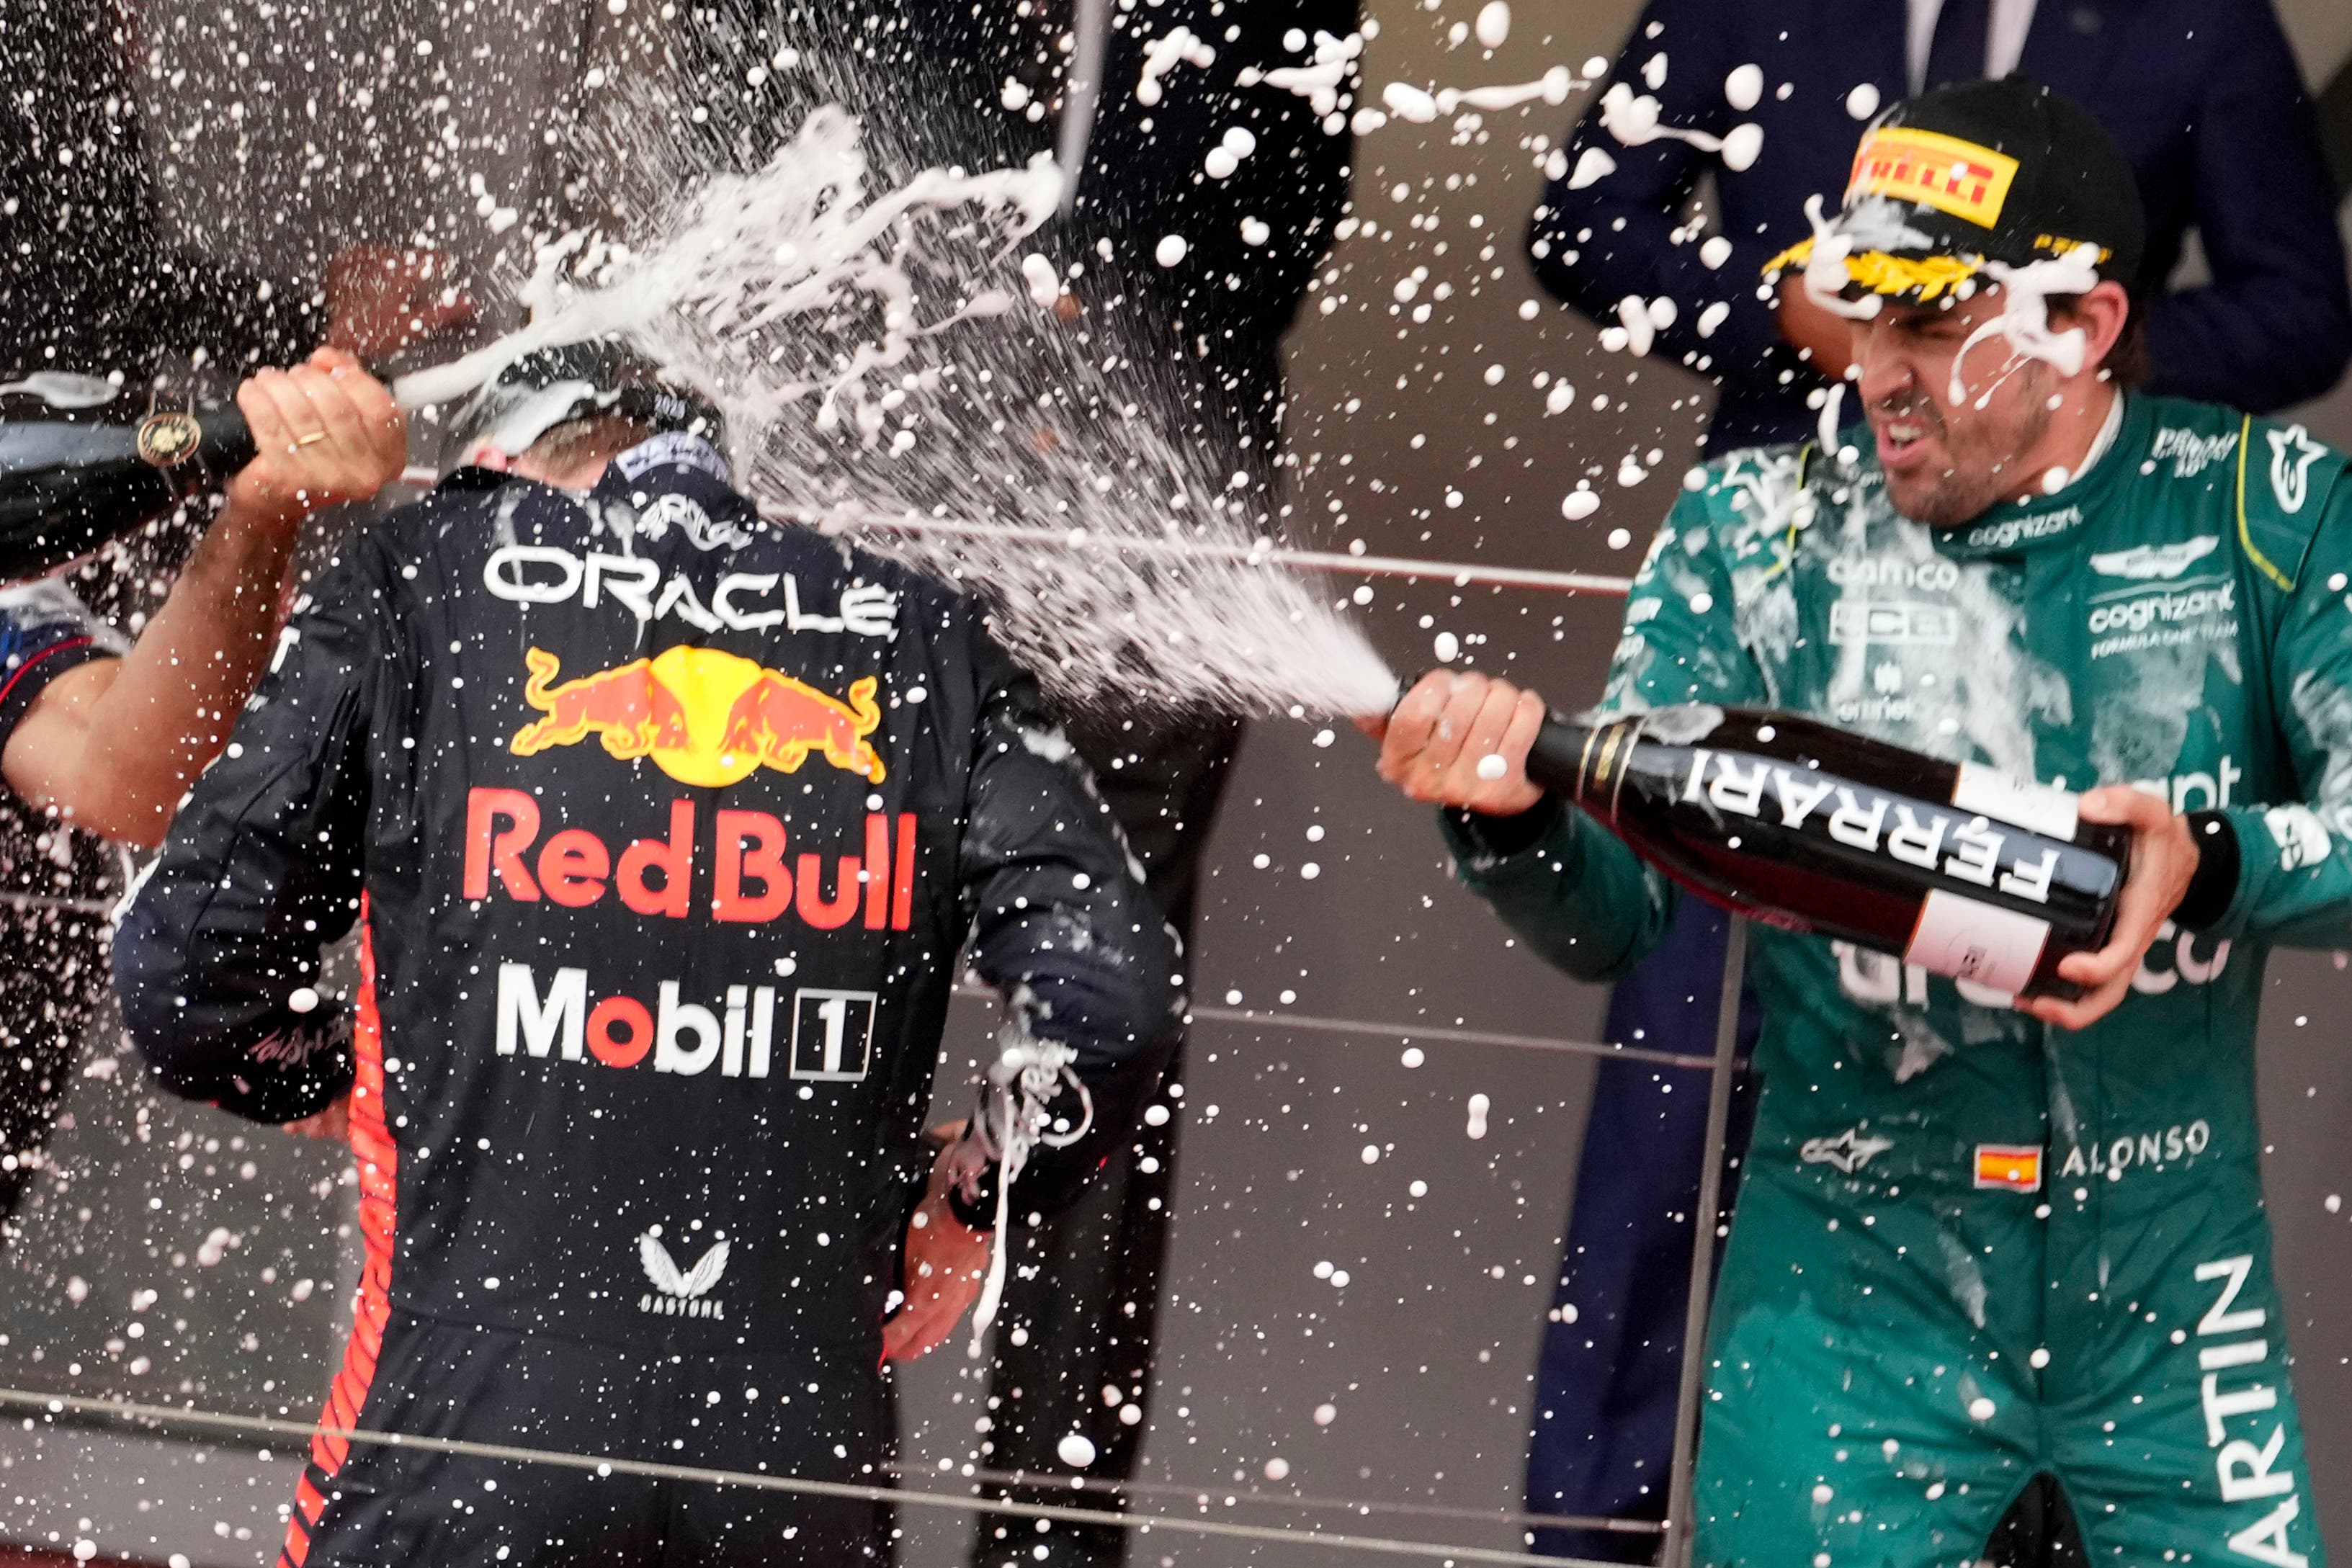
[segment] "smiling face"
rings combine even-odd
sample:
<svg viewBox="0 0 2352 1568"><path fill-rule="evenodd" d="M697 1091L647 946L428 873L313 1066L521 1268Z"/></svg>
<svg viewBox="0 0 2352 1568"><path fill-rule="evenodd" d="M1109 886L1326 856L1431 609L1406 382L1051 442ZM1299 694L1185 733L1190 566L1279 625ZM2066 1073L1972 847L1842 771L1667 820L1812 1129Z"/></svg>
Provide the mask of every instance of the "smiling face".
<svg viewBox="0 0 2352 1568"><path fill-rule="evenodd" d="M2004 309L2000 290L1986 290L1943 308L1888 303L1875 317L1854 326L1853 352L1864 409L1876 443L1890 500L1902 514L1935 528L1957 528L2000 501L2037 490L2051 462L2053 429L2074 381L2041 361L2015 357L1999 335L1970 349L1961 367L1961 400L1952 400L1954 361L1971 332Z"/></svg>

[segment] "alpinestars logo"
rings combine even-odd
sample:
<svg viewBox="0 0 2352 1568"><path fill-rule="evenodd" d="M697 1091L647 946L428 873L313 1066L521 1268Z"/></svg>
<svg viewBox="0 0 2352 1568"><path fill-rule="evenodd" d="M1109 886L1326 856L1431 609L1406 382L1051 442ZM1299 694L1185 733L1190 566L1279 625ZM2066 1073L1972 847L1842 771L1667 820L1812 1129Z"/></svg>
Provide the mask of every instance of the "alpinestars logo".
<svg viewBox="0 0 2352 1568"><path fill-rule="evenodd" d="M656 1291L640 1296L640 1312L655 1315L680 1315L702 1318L724 1318L723 1302L709 1297L725 1271L731 1244L721 1236L690 1269L682 1272L660 1239L661 1227L656 1224L639 1239L640 1262Z"/></svg>
<svg viewBox="0 0 2352 1568"><path fill-rule="evenodd" d="M1860 1127L1850 1127L1834 1137L1816 1137L1806 1140L1799 1152L1803 1163L1831 1165L1843 1174L1851 1175L1866 1165L1878 1155L1895 1147L1893 1141L1878 1136L1860 1134Z"/></svg>
<svg viewBox="0 0 2352 1568"><path fill-rule="evenodd" d="M2326 453L2326 448L2312 441L2299 423L2266 434L2272 452L2270 480L2280 507L2289 514L2300 512L2307 497L2308 471L2313 464Z"/></svg>

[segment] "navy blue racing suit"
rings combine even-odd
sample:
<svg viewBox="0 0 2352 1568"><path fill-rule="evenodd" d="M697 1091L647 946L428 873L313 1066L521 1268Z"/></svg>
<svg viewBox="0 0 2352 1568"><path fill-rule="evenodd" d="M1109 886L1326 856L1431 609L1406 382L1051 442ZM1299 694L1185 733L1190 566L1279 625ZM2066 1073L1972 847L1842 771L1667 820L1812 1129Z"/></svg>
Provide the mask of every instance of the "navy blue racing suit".
<svg viewBox="0 0 2352 1568"><path fill-rule="evenodd" d="M115 945L126 1024L163 1086L265 1122L305 1117L348 1093L368 1253L357 1324L323 1424L838 1481L887 1484L878 1335L927 1161L920 1135L959 954L1010 998L1031 1037L1069 1048L1094 1119L1084 1138L1038 1152L1010 1194L1016 1214L1063 1203L1135 1124L1181 1016L1173 945L1099 800L966 595L808 530L763 524L701 442L663 435L620 457L587 497L469 469L352 541L289 625L272 672L181 814ZM417 1452L322 1435L314 1442L282 1559L286 1563L841 1563L887 1555L887 1512L870 1504ZM321 991L320 947L362 925L362 983L349 1006ZM1073 1131L1085 1113L1069 1084L1051 1109Z"/></svg>

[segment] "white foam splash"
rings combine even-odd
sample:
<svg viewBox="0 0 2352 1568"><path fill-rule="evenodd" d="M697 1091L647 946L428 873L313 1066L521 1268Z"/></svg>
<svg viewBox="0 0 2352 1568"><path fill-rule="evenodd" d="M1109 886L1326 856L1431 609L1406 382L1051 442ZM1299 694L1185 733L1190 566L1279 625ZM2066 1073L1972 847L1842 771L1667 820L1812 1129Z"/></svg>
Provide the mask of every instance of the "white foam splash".
<svg viewBox="0 0 2352 1568"><path fill-rule="evenodd" d="M1997 335L2008 340L2012 362L2034 359L2048 363L2067 378L2081 373L2087 347L2086 332L2079 327L2053 332L2049 324L2048 307L2051 298L2085 294L2098 284L2096 246L2077 246L2063 256L2037 260L2020 267L1988 259L1983 269L1999 286L2003 308L1999 315L1976 326L1953 356L1948 397L1957 405L1968 396L1960 372L1970 350Z"/></svg>
<svg viewBox="0 0 2352 1568"><path fill-rule="evenodd" d="M623 334L715 398L727 413L740 484L761 506L860 540L981 591L1001 640L1063 701L1143 713L1282 712L1302 716L1385 712L1397 696L1397 680L1318 585L1269 560L1278 501L1269 474L1229 469L1235 444L1202 414L1203 389L1102 259L1067 285L1085 308L1072 322L1026 301L1063 303L1064 280L1017 242L1054 210L1061 178L1051 163L974 172L924 169L885 187L849 115L828 106L754 175L713 177L648 226L662 240L641 250L577 234L549 248L528 290L540 313L526 329L456 366L403 383L402 395L454 395L530 348L604 331Z"/></svg>
<svg viewBox="0 0 2352 1568"><path fill-rule="evenodd" d="M1182 62L1203 69L1213 65L1216 54L1213 47L1193 34L1190 28L1180 25L1147 45L1135 94L1136 102L1148 108L1159 104L1164 94L1160 80Z"/></svg>
<svg viewBox="0 0 2352 1568"><path fill-rule="evenodd" d="M1622 145L1632 147L1664 139L1680 140L1704 152L1716 152L1727 169L1740 172L1752 166L1761 151L1764 132L1755 122L1742 122L1719 138L1708 132L1662 124L1660 102L1653 96L1635 94L1628 82L1614 82L1601 97L1601 123Z"/></svg>

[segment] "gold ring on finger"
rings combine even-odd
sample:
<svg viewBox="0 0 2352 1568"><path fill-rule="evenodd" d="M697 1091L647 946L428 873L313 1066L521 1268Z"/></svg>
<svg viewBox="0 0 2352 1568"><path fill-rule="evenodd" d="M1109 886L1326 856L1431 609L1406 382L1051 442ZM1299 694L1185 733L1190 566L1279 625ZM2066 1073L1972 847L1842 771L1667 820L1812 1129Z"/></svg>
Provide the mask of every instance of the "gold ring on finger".
<svg viewBox="0 0 2352 1568"><path fill-rule="evenodd" d="M299 447L311 445L328 438L328 433L324 431L318 431L304 434L299 437L295 444Z"/></svg>

